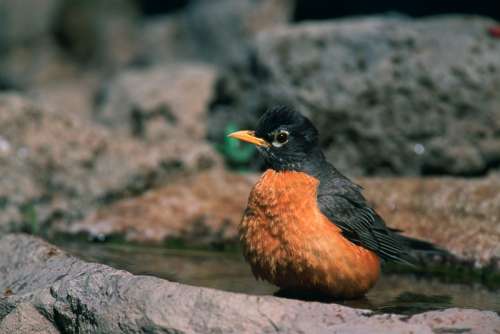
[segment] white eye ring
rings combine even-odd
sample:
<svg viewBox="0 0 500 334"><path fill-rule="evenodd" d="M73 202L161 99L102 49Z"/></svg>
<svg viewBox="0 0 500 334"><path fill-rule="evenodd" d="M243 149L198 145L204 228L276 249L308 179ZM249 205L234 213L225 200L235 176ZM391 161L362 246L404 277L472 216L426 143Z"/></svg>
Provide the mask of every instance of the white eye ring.
<svg viewBox="0 0 500 334"><path fill-rule="evenodd" d="M272 143L273 146L276 147L280 147L287 143L288 142L289 132L285 130L279 130L281 131L277 131L274 135L274 139Z"/></svg>

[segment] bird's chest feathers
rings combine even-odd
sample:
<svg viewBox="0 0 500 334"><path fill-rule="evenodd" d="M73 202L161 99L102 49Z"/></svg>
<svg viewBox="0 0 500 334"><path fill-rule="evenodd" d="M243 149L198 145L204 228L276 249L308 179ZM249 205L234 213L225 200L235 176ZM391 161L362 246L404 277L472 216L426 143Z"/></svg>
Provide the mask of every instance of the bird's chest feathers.
<svg viewBox="0 0 500 334"><path fill-rule="evenodd" d="M240 226L240 236L245 257L250 264L255 276L269 281L281 287L294 286L309 287L340 296L358 296L374 285L379 274L379 259L370 251L355 245L343 237L339 228L323 215L317 205L317 196L318 180L303 173L295 172L276 172L272 170L265 172L250 194L249 202Z"/></svg>
<svg viewBox="0 0 500 334"><path fill-rule="evenodd" d="M308 229L308 225L314 225L315 218L319 218L320 213L318 208L316 199L317 195L318 180L304 173L296 172L278 172L271 170L267 170L263 175L259 181L254 187L250 195L248 206L245 216L242 222L242 228L247 227L257 234L261 233L286 242L287 237L293 237L294 234L303 234L304 229Z"/></svg>
<svg viewBox="0 0 500 334"><path fill-rule="evenodd" d="M296 172L278 172L268 169L251 191L247 209L240 225L240 236L246 257L251 262L265 262L273 267L275 263L285 267L292 258L295 264L300 263L302 259L310 262L313 257L315 261L321 261L323 250L334 242L330 234L339 231L337 227L326 220L319 210L317 203L317 189L319 184L318 180L304 173Z"/></svg>

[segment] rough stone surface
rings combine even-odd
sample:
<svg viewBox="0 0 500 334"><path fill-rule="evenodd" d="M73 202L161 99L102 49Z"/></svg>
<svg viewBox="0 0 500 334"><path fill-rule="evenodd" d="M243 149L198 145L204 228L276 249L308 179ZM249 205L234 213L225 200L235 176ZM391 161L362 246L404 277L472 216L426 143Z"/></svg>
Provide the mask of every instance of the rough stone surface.
<svg viewBox="0 0 500 334"><path fill-rule="evenodd" d="M0 51L5 48L14 44L29 43L38 38L48 35L53 27L55 17L61 4L61 0L26 0L22 1L4 0L0 0ZM31 15L25 15L28 8Z"/></svg>
<svg viewBox="0 0 500 334"><path fill-rule="evenodd" d="M133 0L83 1L48 0L27 0L22 2L10 0L0 0L0 90L29 88L61 79L76 78L80 75L79 70L97 69L104 75L113 75L130 66L148 66L152 64L163 64L188 60L223 65L233 62L240 62L247 57L248 46L257 33L288 22L293 14L294 0L233 0L191 1L181 12L155 17L141 16L138 2Z"/></svg>
<svg viewBox="0 0 500 334"><path fill-rule="evenodd" d="M408 317L389 314L375 315L369 311L349 308L344 306L282 299L269 296L252 296L178 284L147 276L137 276L99 264L87 263L67 255L56 248L38 239L22 235L10 235L0 238L0 254L7 255L0 257L0 291L4 292L0 300L0 317L1 325L15 326L20 314L37 311L62 333L149 333L153 332L202 333L214 332L223 333L257 332L262 333L280 332L289 333L435 333L458 332L493 334L500 326L500 317L495 312L460 309L428 312Z"/></svg>
<svg viewBox="0 0 500 334"><path fill-rule="evenodd" d="M256 180L254 176L245 176L214 169L210 171L191 176L180 178L166 186L154 189L138 197L125 199L110 206L102 208L84 219L69 226L67 232L74 233L83 232L94 236L123 235L128 240L147 242L160 242L171 239L198 246L215 245L237 242L237 226L240 221L249 190Z"/></svg>
<svg viewBox="0 0 500 334"><path fill-rule="evenodd" d="M188 28L184 19L184 12L176 14L170 14L153 17L143 22L138 33L140 37L140 44L138 57L143 63L152 64L163 64L167 62L177 62L180 60L199 60L201 57L197 57L196 46L193 42Z"/></svg>
<svg viewBox="0 0 500 334"><path fill-rule="evenodd" d="M139 193L159 182L169 180L179 172L193 172L215 166L221 163L219 157L207 144L187 138L169 138L154 144L141 141L131 137L111 132L106 128L90 122L73 114L41 109L28 100L14 94L1 94L0 99L0 189L0 230L7 230L15 226L22 229L22 222L30 224L30 228L54 220L79 218L88 210L103 202L108 202L131 193Z"/></svg>
<svg viewBox="0 0 500 334"><path fill-rule="evenodd" d="M64 1L55 28L56 34L69 54L82 64L96 66L104 72L113 72L134 62L139 51L138 47L139 11L134 0L110 0L106 1L92 0L84 1Z"/></svg>
<svg viewBox="0 0 500 334"><path fill-rule="evenodd" d="M45 83L51 80L57 80L74 74L76 68L59 51L51 35L57 15L63 0L28 0L22 1L0 0L0 90L24 88L33 84Z"/></svg>
<svg viewBox="0 0 500 334"><path fill-rule="evenodd" d="M37 0L16 1L8 0L0 0L0 90L31 88L62 81L77 80L91 68L97 68L105 75L134 62L138 56L138 11L132 0L89 1Z"/></svg>
<svg viewBox="0 0 500 334"><path fill-rule="evenodd" d="M23 89L60 80L66 80L69 78L73 78L79 74L76 66L71 60L67 59L50 38L42 37L33 43L27 44L14 45L3 51L0 50L0 90L18 89Z"/></svg>
<svg viewBox="0 0 500 334"><path fill-rule="evenodd" d="M213 68L207 65L189 63L154 67L144 70L131 70L122 73L109 84L102 95L102 103L97 113L97 118L110 127L121 128L132 134L154 141L163 140L167 137L181 136L199 139L205 138L206 110L213 94L216 72Z"/></svg>
<svg viewBox="0 0 500 334"><path fill-rule="evenodd" d="M498 167L500 159L500 98L496 88L500 85L500 40L492 37L487 30L496 23L486 18L466 16L446 16L418 19L377 16L283 26L260 34L254 46L248 67L233 70L219 82L218 97L212 108L211 138L217 139L222 135L224 122L231 118L246 126L268 107L278 103L290 104L311 117L320 130L322 144L327 154L341 169L349 170L352 175L390 174L405 175L433 174L476 175Z"/></svg>
<svg viewBox="0 0 500 334"><path fill-rule="evenodd" d="M283 26L289 21L293 13L295 0L259 0L255 1L249 0L217 0L213 1L195 1L185 13L185 23L192 37L200 56L211 62L218 63L238 63L246 59L249 44L258 33L267 30L272 27Z"/></svg>
<svg viewBox="0 0 500 334"><path fill-rule="evenodd" d="M58 334L60 333L54 325L49 320L39 313L35 307L28 303L19 303L18 306L0 321L0 333L32 334L33 333L54 334Z"/></svg>
<svg viewBox="0 0 500 334"><path fill-rule="evenodd" d="M60 114L69 113L83 118L89 120L93 118L94 100L98 91L99 79L97 74L89 71L90 73L83 74L77 78L59 80L35 87L27 91L27 97L33 100L33 103L45 110L52 110Z"/></svg>
<svg viewBox="0 0 500 334"><path fill-rule="evenodd" d="M176 14L160 16L145 22L142 27L140 33L141 51L138 58L145 63L161 63L169 61L178 61L182 59L188 59L207 62L212 64L225 65L242 62L247 58L249 45L257 34L273 27L285 25L291 19L295 5L295 0L215 0L211 1L191 1L184 10Z"/></svg>
<svg viewBox="0 0 500 334"><path fill-rule="evenodd" d="M500 186L500 179L497 175L477 180L452 178L435 178L423 179L413 178L401 179L395 178L363 179L359 181L364 187L366 196L390 226L404 230L405 234L431 241L447 249L459 258L480 267L490 266L500 271L500 194L498 190Z"/></svg>

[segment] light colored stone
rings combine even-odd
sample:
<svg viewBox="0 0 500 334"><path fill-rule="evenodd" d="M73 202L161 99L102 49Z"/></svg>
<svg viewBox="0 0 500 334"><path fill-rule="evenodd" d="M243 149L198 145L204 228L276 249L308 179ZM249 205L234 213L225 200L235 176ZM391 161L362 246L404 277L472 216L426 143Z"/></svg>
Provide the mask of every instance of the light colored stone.
<svg viewBox="0 0 500 334"><path fill-rule="evenodd" d="M185 63L172 65L161 65L142 70L132 70L122 73L112 81L106 89L103 102L97 114L98 119L108 126L123 129L138 136L145 137L153 141L163 140L167 137L179 136L183 135L195 139L205 138L206 110L213 96L215 86L216 72L211 66L199 64Z"/></svg>
<svg viewBox="0 0 500 334"><path fill-rule="evenodd" d="M5 163L0 164L0 194L2 214L0 218L0 230L34 228L22 224L35 225L41 228L45 223L57 221L63 225L76 218L84 216L88 211L103 202L126 196L130 193L142 193L157 183L169 181L179 172L189 173L220 165L220 158L209 145L185 136L181 137L165 136L165 140L154 143L148 143L124 134L118 134L75 113L66 113L55 110L41 109L31 101L16 94L0 94L0 131L4 143L8 144L9 150L0 153L0 159Z"/></svg>
<svg viewBox="0 0 500 334"><path fill-rule="evenodd" d="M35 307L28 303L21 303L16 306L17 307L0 321L0 333L23 334L32 334L36 333L45 334L58 334L60 333L54 325L37 311Z"/></svg>

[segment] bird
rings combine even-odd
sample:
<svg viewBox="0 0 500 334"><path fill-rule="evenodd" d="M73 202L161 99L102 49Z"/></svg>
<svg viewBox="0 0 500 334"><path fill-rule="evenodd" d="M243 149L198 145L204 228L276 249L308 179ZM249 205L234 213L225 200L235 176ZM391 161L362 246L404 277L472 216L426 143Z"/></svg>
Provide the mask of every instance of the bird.
<svg viewBox="0 0 500 334"><path fill-rule="evenodd" d="M411 265L413 261L411 254L412 249L433 250L438 249L429 242L404 236L400 230L388 227L382 218L369 204L362 193L362 188L340 172L327 160L320 146L318 130L308 118L289 106L275 106L265 112L258 121L255 130L243 130L230 133L229 137L255 145L268 167L251 190L246 208L238 228L243 254L255 277L269 282L284 290L316 294L337 299L351 299L363 297L375 284L379 278L381 270L381 262L389 261Z"/></svg>

